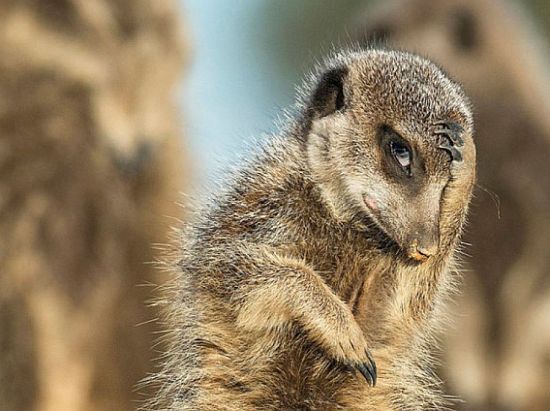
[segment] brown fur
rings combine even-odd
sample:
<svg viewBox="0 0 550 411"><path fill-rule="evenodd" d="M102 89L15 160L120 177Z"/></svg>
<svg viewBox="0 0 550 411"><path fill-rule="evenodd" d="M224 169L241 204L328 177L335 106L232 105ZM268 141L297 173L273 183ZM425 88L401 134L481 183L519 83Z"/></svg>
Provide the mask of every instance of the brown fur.
<svg viewBox="0 0 550 411"><path fill-rule="evenodd" d="M298 116L278 136L274 136L234 176L226 191L217 195L182 233L178 278L167 326L173 331L167 337L173 343L163 371L152 380L161 386L153 410L413 410L440 409L441 403L436 381L430 373L431 336L438 319L439 305L452 283L453 256L464 221L475 172L475 152L472 137L472 122L468 103L460 88L431 63L413 55L369 50L340 54L323 67L306 88ZM395 159L385 157L384 124L394 129L415 149L415 177L408 179L394 169ZM453 119L464 128L463 162L453 162L447 152L438 148L433 124L442 119ZM421 244L437 231L438 249L423 263L413 260L412 246ZM354 368L369 365L369 350L378 365L379 379L374 388ZM367 194L377 207L367 208L364 198Z"/></svg>
<svg viewBox="0 0 550 411"><path fill-rule="evenodd" d="M152 266L152 243L166 241L169 222L162 216L179 214L175 205L182 182L179 134L172 94L182 62L182 46L173 2L156 0L106 1L70 0L47 1L2 1L0 12L0 233L0 408L4 411L47 411L130 410L136 407L135 384L151 370L153 327L146 323L157 314L145 307L151 290L143 285L159 281Z"/></svg>
<svg viewBox="0 0 550 411"><path fill-rule="evenodd" d="M546 181L550 174L550 107L547 102L549 81L548 66L543 64L544 52L537 38L528 28L529 23L522 18L521 10L498 0L446 0L436 1L415 0L386 2L375 10L370 10L363 24L362 36L370 43L375 38L387 41L390 45L418 52L447 67L453 75L463 83L476 108L476 129L479 163L479 188L472 204L471 223L464 240L472 245L467 250L471 270L465 271L465 292L454 309L455 331L447 335L445 349L445 375L450 391L467 400L464 409L497 410L503 409L526 410L550 409L549 368L550 349L549 272L550 260L547 246L550 242L550 190Z"/></svg>

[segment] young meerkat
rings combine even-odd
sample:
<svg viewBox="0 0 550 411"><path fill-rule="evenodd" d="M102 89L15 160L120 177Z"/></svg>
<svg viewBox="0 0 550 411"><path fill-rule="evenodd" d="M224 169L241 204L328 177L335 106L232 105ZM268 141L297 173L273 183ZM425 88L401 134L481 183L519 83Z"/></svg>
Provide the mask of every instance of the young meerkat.
<svg viewBox="0 0 550 411"><path fill-rule="evenodd" d="M162 385L153 408L165 410L413 410L438 409L441 401L429 369L431 331L437 320L437 307L450 284L454 253L465 218L475 176L475 151L472 135L472 117L469 104L460 87L431 62L412 54L372 49L341 54L331 59L307 85L297 118L280 135L272 137L244 167L235 173L225 193L218 195L183 231L178 267L181 274L169 317L172 345L164 370L153 379Z"/></svg>

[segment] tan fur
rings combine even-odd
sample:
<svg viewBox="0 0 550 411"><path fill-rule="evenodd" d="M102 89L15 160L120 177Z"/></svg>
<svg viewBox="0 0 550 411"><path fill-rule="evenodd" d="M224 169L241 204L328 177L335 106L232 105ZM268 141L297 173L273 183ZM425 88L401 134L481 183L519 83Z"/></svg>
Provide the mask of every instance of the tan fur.
<svg viewBox="0 0 550 411"><path fill-rule="evenodd" d="M413 55L375 50L342 53L323 66L306 87L299 112L279 136L273 136L240 170L236 171L224 192L216 194L192 223L183 230L176 282L167 319L168 339L172 344L162 373L151 378L160 388L152 410L415 410L440 409L442 401L430 371L431 335L438 321L439 307L452 282L453 254L462 227L475 175L475 155L470 108L460 88L429 62ZM409 182L402 169L392 171L396 160L384 153L388 145L377 140L390 134L386 125L398 131L415 150L414 175ZM433 125L443 118L455 120L464 130L463 162L452 161L448 153L438 147ZM438 232L438 250L422 264L413 260L409 246L426 240L432 232ZM364 377L353 369L370 365L369 351L378 364L377 386L371 388ZM369 209L364 200L366 194L377 201L376 208Z"/></svg>
<svg viewBox="0 0 550 411"><path fill-rule="evenodd" d="M464 250L471 255L464 274L464 294L453 308L454 328L446 337L444 374L450 391L465 400L464 409L496 410L506 409L523 410L550 409L550 369L548 362L550 351L550 327L548 306L550 262L548 248L550 241L550 190L546 181L550 175L550 108L548 101L549 73L545 50L519 6L496 0L444 0L436 1L415 0L385 2L375 9L369 9L362 23L362 37L371 43L374 37L385 41L390 45L421 53L445 66L464 86L476 109L476 129L479 163L479 186L472 204L471 223L464 240L471 245Z"/></svg>
<svg viewBox="0 0 550 411"><path fill-rule="evenodd" d="M153 328L150 322L157 313L145 307L152 294L150 284L160 281L150 263L154 258L151 249L154 243L167 241L168 215L177 216L179 211L175 205L184 177L173 92L182 63L182 46L174 2L161 0L99 0L23 1L7 0L0 7L0 233L0 410L5 411L52 411L133 410L141 397L135 391L135 384L151 371Z"/></svg>

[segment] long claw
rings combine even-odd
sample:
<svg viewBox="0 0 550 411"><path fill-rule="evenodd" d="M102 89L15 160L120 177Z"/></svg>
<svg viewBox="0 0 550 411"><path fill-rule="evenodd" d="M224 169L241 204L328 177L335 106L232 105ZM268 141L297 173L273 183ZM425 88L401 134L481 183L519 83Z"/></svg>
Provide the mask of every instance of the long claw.
<svg viewBox="0 0 550 411"><path fill-rule="evenodd" d="M461 162L463 159L462 153L458 147L462 147L464 143L462 136L464 129L460 124L450 121L438 121L434 123L435 127L434 134L438 139L438 148L448 151L451 155L452 161Z"/></svg>
<svg viewBox="0 0 550 411"><path fill-rule="evenodd" d="M375 384L376 379L374 371L370 369L370 365L362 364L357 364L356 367L364 377L369 385L370 386L374 386Z"/></svg>
<svg viewBox="0 0 550 411"><path fill-rule="evenodd" d="M441 120L435 122L434 125L446 127L454 131L462 133L464 131L463 127L459 124L455 122L451 121L447 121Z"/></svg>
<svg viewBox="0 0 550 411"><path fill-rule="evenodd" d="M447 130L435 130L434 134L448 137L453 143L460 147L464 145L464 141L459 133Z"/></svg>
<svg viewBox="0 0 550 411"><path fill-rule="evenodd" d="M439 121L434 124L440 127L434 131L435 134L440 135L444 135L450 138L453 143L459 146L464 146L464 141L461 136L464 131L463 127L457 123L451 122Z"/></svg>
<svg viewBox="0 0 550 411"><path fill-rule="evenodd" d="M355 368L360 371L360 372L364 377L367 381L369 385L374 387L376 385L377 377L377 367L375 362L372 356L369 351L365 349L365 353L367 357L368 361L364 363L355 364Z"/></svg>
<svg viewBox="0 0 550 411"><path fill-rule="evenodd" d="M376 363L368 350L365 350L365 352L370 363L372 371L373 381L373 386L377 385L376 384L377 378L377 368Z"/></svg>
<svg viewBox="0 0 550 411"><path fill-rule="evenodd" d="M438 145L438 148L444 149L450 153L453 161L461 162L463 158L461 152L456 148L448 142L443 142Z"/></svg>

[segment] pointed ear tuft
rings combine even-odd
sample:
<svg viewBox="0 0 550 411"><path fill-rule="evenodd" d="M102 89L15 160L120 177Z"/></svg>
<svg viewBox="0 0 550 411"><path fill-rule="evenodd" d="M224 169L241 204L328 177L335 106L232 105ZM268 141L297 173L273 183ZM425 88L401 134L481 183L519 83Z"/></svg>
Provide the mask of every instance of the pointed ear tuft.
<svg viewBox="0 0 550 411"><path fill-rule="evenodd" d="M344 82L349 70L344 67L340 67L329 70L322 75L313 93L310 104L313 118L321 118L329 115L345 107Z"/></svg>

